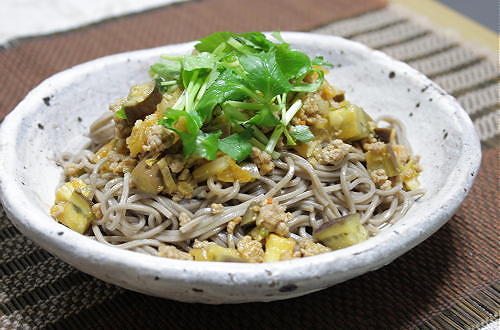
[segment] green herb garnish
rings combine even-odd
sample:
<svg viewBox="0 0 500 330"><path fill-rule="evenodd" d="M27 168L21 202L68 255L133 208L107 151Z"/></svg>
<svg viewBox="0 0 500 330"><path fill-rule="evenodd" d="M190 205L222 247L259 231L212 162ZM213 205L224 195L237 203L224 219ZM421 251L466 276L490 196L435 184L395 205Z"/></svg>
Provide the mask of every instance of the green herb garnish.
<svg viewBox="0 0 500 330"><path fill-rule="evenodd" d="M164 92L168 88L182 88L183 92L174 106L166 111L159 123L177 132L182 141L185 156L195 154L210 160L215 159L218 149L237 161L246 159L254 145L276 157L280 156L273 150L283 134L290 145L311 140L314 136L307 126L301 125L293 127L289 123L302 105L300 99L295 97L295 93L316 91L323 83L323 72L317 65L331 65L321 57L310 58L305 53L291 49L278 32L274 32L272 36L278 43L268 40L264 34L256 32L238 34L227 32L218 32L203 38L195 46L197 53L191 55L173 56L163 55L163 60L151 66L150 73ZM317 72L318 79L310 84L302 80L313 72ZM263 127L275 127L269 138L259 129Z"/></svg>
<svg viewBox="0 0 500 330"><path fill-rule="evenodd" d="M115 116L118 118L123 119L127 119L127 117L124 107L122 107L117 111L115 112Z"/></svg>

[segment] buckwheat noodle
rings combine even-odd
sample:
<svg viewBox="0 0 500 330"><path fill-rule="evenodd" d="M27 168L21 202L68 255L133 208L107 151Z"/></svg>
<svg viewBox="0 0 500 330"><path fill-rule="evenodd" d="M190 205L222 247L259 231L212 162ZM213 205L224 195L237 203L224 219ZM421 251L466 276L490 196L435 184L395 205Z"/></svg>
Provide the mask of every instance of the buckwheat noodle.
<svg viewBox="0 0 500 330"><path fill-rule="evenodd" d="M222 184L210 178L205 185L195 187L193 199L176 202L165 196L148 194L136 189L131 181L130 174L118 175L99 171L108 158L103 158L95 164L91 161L96 150L113 138L113 127L112 114L105 114L91 125L89 136L91 143L75 155L65 152L58 155L58 163L66 169L70 167L84 172L78 177L94 189L94 199L103 215L92 224L90 235L97 241L116 247L153 255L158 253L157 247L166 243L174 245L187 252L195 239L207 239L225 247L234 247L244 233L238 226L233 234L228 234L225 229L228 222L234 218L243 215L251 203L272 197L293 214L293 219L287 223L290 230L289 236L297 240L311 237L311 232L326 221L355 212L360 213L362 223L372 236L385 227L398 221L424 192L420 189L406 192L400 183L388 190L377 189L363 163L365 155L360 151L350 152L340 163L333 165L313 165L299 155L289 152L282 152L280 158L274 161L275 167L272 172L249 183ZM402 123L393 118L383 116L382 121L397 130L398 142L409 148ZM212 215L210 207L211 203L220 203L225 206L223 213ZM179 217L183 212L193 219L180 229Z"/></svg>

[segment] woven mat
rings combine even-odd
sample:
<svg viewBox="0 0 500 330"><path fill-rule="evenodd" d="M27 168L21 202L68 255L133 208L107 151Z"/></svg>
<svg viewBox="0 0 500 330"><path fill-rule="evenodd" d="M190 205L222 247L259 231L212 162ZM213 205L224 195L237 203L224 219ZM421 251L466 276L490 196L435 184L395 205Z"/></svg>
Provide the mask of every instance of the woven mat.
<svg viewBox="0 0 500 330"><path fill-rule="evenodd" d="M498 109L498 72L494 62L462 45L456 40L442 36L391 7L384 8L384 0L301 1L295 0L236 2L232 0L200 0L160 9L108 22L69 33L24 41L12 49L0 50L0 118L11 110L29 90L51 74L87 60L116 52L190 40L218 30L246 31L255 30L312 30L322 33L339 35L366 43L407 62L428 75L456 97L471 116L481 136L485 150L482 167L475 185L458 213L437 233L420 245L384 268L314 294L286 301L225 306L215 306L181 303L147 296L110 285L78 271L41 249L18 232L0 210L0 328L149 328L294 328L354 329L375 328L473 328L481 326L498 317L499 304L498 247L498 175L499 137L495 121Z"/></svg>

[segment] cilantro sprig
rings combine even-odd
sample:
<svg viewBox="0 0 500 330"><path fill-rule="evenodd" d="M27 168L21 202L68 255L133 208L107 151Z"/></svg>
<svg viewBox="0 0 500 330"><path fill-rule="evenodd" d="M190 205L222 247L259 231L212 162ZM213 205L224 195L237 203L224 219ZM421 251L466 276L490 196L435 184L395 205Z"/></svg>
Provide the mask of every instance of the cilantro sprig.
<svg viewBox="0 0 500 330"><path fill-rule="evenodd" d="M301 99L292 97L298 92L311 92L317 90L323 83L323 72L318 66L332 66L321 57L311 58L304 53L290 48L277 31L271 35L278 42L273 42L260 32L242 33L218 32L202 38L195 46L196 53L189 55L173 56L163 55L163 60L151 66L150 72L162 92L178 88L182 89L182 93L174 106L166 111L159 124L177 132L182 141L184 155L189 156L194 154L210 160L215 159L218 149L237 161L241 161L248 157L254 145L275 157L280 157L274 149L283 134L290 145L311 140L315 137L306 125L291 126L290 122L302 105ZM304 82L304 78L315 71L318 79L311 83ZM266 126L274 129L269 137L261 131Z"/></svg>

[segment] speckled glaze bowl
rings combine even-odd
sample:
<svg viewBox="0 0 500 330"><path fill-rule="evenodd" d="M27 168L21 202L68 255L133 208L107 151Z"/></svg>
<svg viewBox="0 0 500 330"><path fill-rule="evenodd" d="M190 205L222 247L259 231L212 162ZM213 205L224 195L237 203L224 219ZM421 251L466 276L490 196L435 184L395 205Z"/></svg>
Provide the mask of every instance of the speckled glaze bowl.
<svg viewBox="0 0 500 330"><path fill-rule="evenodd" d="M415 153L421 155L424 170L420 180L428 193L415 204L403 219L377 236L357 245L317 256L269 264L245 264L184 261L148 256L107 246L77 233L54 221L49 214L56 186L62 176L62 170L54 163L54 155L61 151L77 151L87 140L85 135L91 122L107 109L107 105L119 96L126 95L130 85L148 80L148 67L157 60L160 54L182 54L191 52L193 42L113 55L79 65L51 77L36 87L7 117L0 128L0 198L8 215L19 230L42 247L82 271L108 282L143 293L187 302L220 303L238 303L256 301L271 301L299 296L325 288L386 265L427 238L446 222L457 209L471 187L479 167L481 155L479 141L471 121L455 99L420 73L382 53L342 38L305 33L286 32L282 35L293 47L314 55L322 55L336 67L326 76L333 84L346 91L347 98L362 107L374 117L388 114L401 120L406 126L409 140Z"/></svg>

